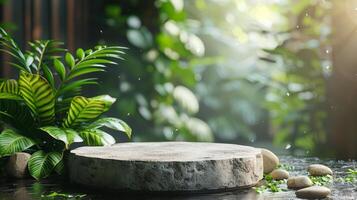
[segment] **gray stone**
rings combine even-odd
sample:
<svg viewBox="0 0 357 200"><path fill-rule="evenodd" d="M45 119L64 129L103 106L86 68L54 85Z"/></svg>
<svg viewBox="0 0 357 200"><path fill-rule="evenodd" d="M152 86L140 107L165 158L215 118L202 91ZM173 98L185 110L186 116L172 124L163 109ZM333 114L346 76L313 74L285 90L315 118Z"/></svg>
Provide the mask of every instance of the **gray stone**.
<svg viewBox="0 0 357 200"><path fill-rule="evenodd" d="M269 174L271 172L275 169L276 169L279 163L279 158L272 152L266 149L261 149L261 152L263 156L264 173L267 174Z"/></svg>
<svg viewBox="0 0 357 200"><path fill-rule="evenodd" d="M322 186L312 186L310 187L306 187L308 188L301 189L295 192L295 193L298 198L309 199L321 199L327 197L329 194L330 196L331 191L329 188Z"/></svg>
<svg viewBox="0 0 357 200"><path fill-rule="evenodd" d="M313 184L309 177L305 176L298 176L294 177L290 177L287 181L287 184L288 188L297 189L299 189L309 187L313 185Z"/></svg>
<svg viewBox="0 0 357 200"><path fill-rule="evenodd" d="M288 179L289 177L289 172L285 170L281 169L276 169L274 170L270 173L273 179L275 180L279 180Z"/></svg>
<svg viewBox="0 0 357 200"><path fill-rule="evenodd" d="M308 171L311 176L320 176L331 175L333 174L332 170L328 167L324 165L318 164L313 164L308 167Z"/></svg>
<svg viewBox="0 0 357 200"><path fill-rule="evenodd" d="M28 174L27 168L28 160L30 159L31 155L27 153L19 152L20 153L16 153L11 156L10 157L6 165L6 171L9 176L16 178L23 178L27 176Z"/></svg>
<svg viewBox="0 0 357 200"><path fill-rule="evenodd" d="M229 144L209 143L173 142L156 142L151 143L121 143L113 146L97 147L81 147L71 151L69 158L69 166L70 180L75 183L86 186L93 187L117 190L156 191L178 191L183 192L213 190L223 190L233 188L243 188L253 186L263 177L263 161L260 150L252 147Z"/></svg>

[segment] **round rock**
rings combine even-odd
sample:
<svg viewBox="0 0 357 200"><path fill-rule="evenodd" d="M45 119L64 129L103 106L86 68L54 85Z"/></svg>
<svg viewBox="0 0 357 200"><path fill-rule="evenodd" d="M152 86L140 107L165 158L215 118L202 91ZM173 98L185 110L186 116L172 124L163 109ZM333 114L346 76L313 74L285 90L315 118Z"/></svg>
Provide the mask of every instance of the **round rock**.
<svg viewBox="0 0 357 200"><path fill-rule="evenodd" d="M287 183L288 188L297 189L299 189L309 187L313 185L313 183L310 179L309 177L305 176L295 176L297 177L292 177L288 178Z"/></svg>
<svg viewBox="0 0 357 200"><path fill-rule="evenodd" d="M311 176L320 176L331 175L333 174L332 170L328 167L324 165L318 164L313 164L308 167L308 171Z"/></svg>
<svg viewBox="0 0 357 200"><path fill-rule="evenodd" d="M268 174L269 173L276 169L279 164L279 159L274 153L269 150L265 149L262 148L261 151L263 158L264 173Z"/></svg>
<svg viewBox="0 0 357 200"><path fill-rule="evenodd" d="M277 169L273 170L270 174L274 180L279 180L288 179L289 177L289 172L285 170L281 169Z"/></svg>
<svg viewBox="0 0 357 200"><path fill-rule="evenodd" d="M321 199L327 197L331 192L332 191L328 188L323 186L313 186L309 187L306 187L308 188L301 189L295 192L295 193L298 198L309 199Z"/></svg>
<svg viewBox="0 0 357 200"><path fill-rule="evenodd" d="M71 151L69 158L69 169L71 181L75 183L90 187L118 190L151 191L176 191L180 192L222 190L254 186L263 176L263 161L260 149L244 146L230 144L210 143L172 142L150 142L146 143L122 143L111 146L101 147L81 147Z"/></svg>

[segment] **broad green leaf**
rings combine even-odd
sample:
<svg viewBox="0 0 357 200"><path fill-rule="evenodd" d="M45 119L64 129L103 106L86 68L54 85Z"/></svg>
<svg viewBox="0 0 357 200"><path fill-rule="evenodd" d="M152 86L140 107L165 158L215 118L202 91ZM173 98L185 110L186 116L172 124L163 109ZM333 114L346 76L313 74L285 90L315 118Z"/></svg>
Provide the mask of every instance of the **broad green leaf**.
<svg viewBox="0 0 357 200"><path fill-rule="evenodd" d="M29 148L35 144L35 142L31 139L21 135L15 132L14 130L10 129L5 129L0 135L0 157L5 156L11 155L17 152L20 152Z"/></svg>
<svg viewBox="0 0 357 200"><path fill-rule="evenodd" d="M97 129L102 127L106 127L111 129L121 131L125 133L129 138L131 137L132 129L123 121L119 119L115 118L101 118L92 123L87 127L85 128L90 129Z"/></svg>
<svg viewBox="0 0 357 200"><path fill-rule="evenodd" d="M85 130L80 132L80 135L83 139L85 144L92 146L96 146L111 145L115 143L115 139L112 136L105 132L101 130L97 129L87 129Z"/></svg>
<svg viewBox="0 0 357 200"><path fill-rule="evenodd" d="M56 71L59 75L61 80L63 81L65 79L66 73L65 67L62 62L57 59L54 59L54 63L53 64Z"/></svg>
<svg viewBox="0 0 357 200"><path fill-rule="evenodd" d="M82 123L86 123L91 121L92 120L93 120L103 113L106 109L106 103L100 100L86 98L84 97L78 96L73 98L66 118L63 124L63 127L69 128L70 127L75 127L81 125Z"/></svg>
<svg viewBox="0 0 357 200"><path fill-rule="evenodd" d="M22 100L21 96L13 94L5 93L0 93L0 99L16 100L20 101Z"/></svg>
<svg viewBox="0 0 357 200"><path fill-rule="evenodd" d="M38 117L42 125L48 124L54 122L55 108L55 97L53 91L51 87L46 80L39 75L22 72L20 75L19 83L21 96L22 96L26 104L34 114L34 115Z"/></svg>
<svg viewBox="0 0 357 200"><path fill-rule="evenodd" d="M66 145L67 146L75 142L82 142L83 140L75 130L67 128L61 128L53 126L47 126L45 127L41 127L40 129L46 132L52 137L58 140L59 140L63 141Z"/></svg>
<svg viewBox="0 0 357 200"><path fill-rule="evenodd" d="M104 112L108 111L112 105L114 102L115 104L116 98L114 98L108 95L101 95L99 96L98 96L90 98L92 100L99 100L105 103L105 110Z"/></svg>
<svg viewBox="0 0 357 200"><path fill-rule="evenodd" d="M0 92L3 93L15 94L19 94L19 89L18 84L16 80L10 79L11 80L7 80L0 83Z"/></svg>
<svg viewBox="0 0 357 200"><path fill-rule="evenodd" d="M21 96L19 94L19 89L18 84L16 80L10 79L11 80L6 80L0 83L0 99L18 100L22 100Z"/></svg>
<svg viewBox="0 0 357 200"><path fill-rule="evenodd" d="M68 52L67 52L65 56L65 60L68 65L69 65L71 69L75 66L75 60L73 56Z"/></svg>
<svg viewBox="0 0 357 200"><path fill-rule="evenodd" d="M63 159L55 166L54 170L55 170L57 174L62 175L65 170L64 162Z"/></svg>
<svg viewBox="0 0 357 200"><path fill-rule="evenodd" d="M45 178L49 176L55 167L62 159L62 153L60 152L45 152L41 150L36 152L30 157L28 164L28 168L31 175L33 177L38 180L42 178Z"/></svg>

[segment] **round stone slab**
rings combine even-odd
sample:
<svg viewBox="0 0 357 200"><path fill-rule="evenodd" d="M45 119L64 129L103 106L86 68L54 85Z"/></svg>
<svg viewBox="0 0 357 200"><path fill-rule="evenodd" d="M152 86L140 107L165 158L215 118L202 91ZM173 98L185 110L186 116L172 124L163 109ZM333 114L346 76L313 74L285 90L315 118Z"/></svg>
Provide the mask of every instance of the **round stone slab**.
<svg viewBox="0 0 357 200"><path fill-rule="evenodd" d="M177 142L147 142L143 143L120 143L112 146L98 147L81 147L71 151L69 158L69 169L71 182L86 186L104 189L123 190L146 191L152 191L156 192L163 191L191 192L198 191L222 190L251 187L263 178L263 161L260 149L251 147L231 144L211 143Z"/></svg>

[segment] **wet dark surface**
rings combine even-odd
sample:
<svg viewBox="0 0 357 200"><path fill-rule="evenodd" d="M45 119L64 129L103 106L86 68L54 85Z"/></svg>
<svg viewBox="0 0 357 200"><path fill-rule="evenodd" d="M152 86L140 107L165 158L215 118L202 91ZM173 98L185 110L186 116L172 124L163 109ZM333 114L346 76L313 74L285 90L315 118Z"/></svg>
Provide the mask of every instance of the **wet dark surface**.
<svg viewBox="0 0 357 200"><path fill-rule="evenodd" d="M248 189L236 191L207 194L175 195L124 193L116 193L100 191L90 190L78 187L65 182L57 178L53 178L37 182L31 179L23 180L11 180L0 178L0 200L17 199L15 200L38 199L77 199L75 198L46 197L46 195L55 192L62 194L77 196L75 195L85 194L84 198L76 198L79 199L89 200L124 199L165 199L188 200L216 200L251 199L267 200L284 199L297 199L293 190L288 190L276 193L265 192L262 194L257 194L254 189ZM332 194L326 199L351 199L349 200L357 199L357 184L345 183L338 181L338 177L345 177L347 169L357 169L356 161L343 161L321 160L314 158L299 158L288 156L280 156L281 163L286 164L295 168L289 170L291 175L307 175L306 169L308 165L318 163L325 164L334 170L334 182L327 186L332 190ZM285 184L281 185L286 189Z"/></svg>

